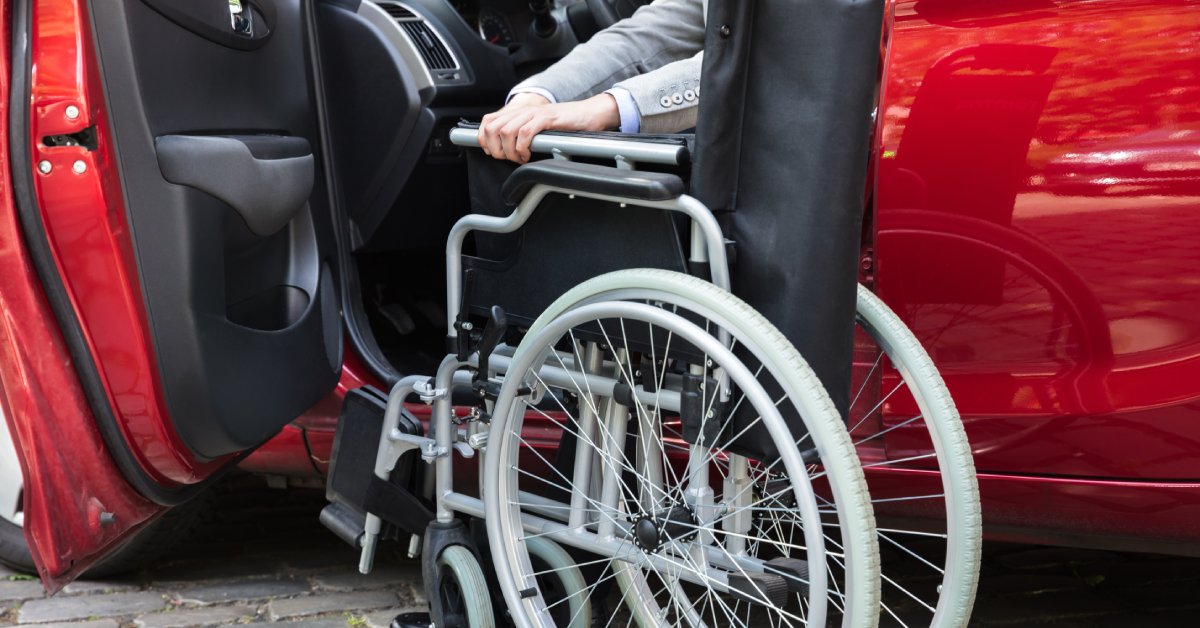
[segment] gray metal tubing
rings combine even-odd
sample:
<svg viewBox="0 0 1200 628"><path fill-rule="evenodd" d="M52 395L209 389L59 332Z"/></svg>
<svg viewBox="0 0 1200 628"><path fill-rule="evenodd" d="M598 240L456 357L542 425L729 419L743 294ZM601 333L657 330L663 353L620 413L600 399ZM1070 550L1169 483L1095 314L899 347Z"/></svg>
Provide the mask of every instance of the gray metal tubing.
<svg viewBox="0 0 1200 628"><path fill-rule="evenodd" d="M593 457L587 449L587 442L595 438L597 417L593 409L596 400L593 396L587 403L579 404L580 419L578 423L579 433L576 438L576 450L572 480L572 491L570 517L567 523L573 527L580 526L588 517L586 506L592 480ZM596 343L587 343L584 353L586 372L590 374L599 374L601 366L602 353Z"/></svg>
<svg viewBox="0 0 1200 628"><path fill-rule="evenodd" d="M547 186L534 186L511 214L505 217L495 217L478 214L469 214L458 220L452 228L448 238L446 251L447 323L448 336L456 338L457 332L454 325L461 307L462 281L462 249L466 235L473 231L481 231L493 233L510 233L522 227L532 212L550 190Z"/></svg>
<svg viewBox="0 0 1200 628"><path fill-rule="evenodd" d="M703 203L687 195L665 201L644 201L600 194L595 194L539 184L533 187L513 212L504 218L472 214L462 217L453 227L447 240L447 278L447 327L450 338L457 335L454 325L461 306L462 282L462 249L466 235L472 231L481 231L495 233L510 233L522 227L545 196L551 192L655 209L680 212L688 216L693 222L693 242L703 240L707 254L712 283L726 291L730 291L730 277L723 233L714 215Z"/></svg>
<svg viewBox="0 0 1200 628"><path fill-rule="evenodd" d="M563 521L565 512L574 512L575 506L555 501L550 498L532 494L532 492L520 491L521 507L547 520L566 525L573 534L591 534L578 525L571 525L569 521ZM730 572L742 570L747 573L762 573L767 571L766 563L753 557L724 551L712 545L705 545L704 551L710 564ZM632 523L617 520L613 525L622 536L628 536Z"/></svg>
<svg viewBox="0 0 1200 628"><path fill-rule="evenodd" d="M624 318L675 329L686 339L726 368L732 382L738 385L753 407L761 412L761 421L776 442L786 442L792 436L771 398L763 388L754 385L755 375L723 344L689 321L667 311L645 304L629 302L602 302L581 306L568 311L525 341L532 347L548 347L567 329L586 321L601 318ZM519 499L519 493L510 475L505 483L497 469L491 468L483 491L489 498L485 505L486 515L498 521L510 516L509 525L551 537L558 542L628 560L626 556L633 544L615 539L600 539L572 532L566 526L512 510L505 502L509 490ZM804 525L804 543L811 564L824 566L826 562L824 540L814 492L804 463L797 449L782 447L779 452L785 471L791 478L799 512ZM813 625L823 625L825 619L828 585L825 569L817 568L811 575L809 594L809 618ZM492 429L494 438L490 439L488 465L511 465L516 460L517 448L500 429L508 426L493 420ZM522 408L522 400L515 396L522 378L506 377L498 396L496 414L502 416L515 407ZM496 558L497 563L526 560L512 544L517 540L499 535L499 527L489 526L489 539L493 544L493 553L503 552L504 559ZM513 606L524 603L514 578L502 578L500 585L509 604ZM545 362L547 349L538 354L518 355L515 360L518 372ZM715 581L699 582L720 590ZM705 580L713 570L708 568L699 580ZM651 563L659 556L649 556L645 560Z"/></svg>
<svg viewBox="0 0 1200 628"><path fill-rule="evenodd" d="M537 153L552 154L556 153L570 157L579 157L654 164L681 166L685 165L689 154L686 148L682 146L644 141L540 134L534 137L531 144L531 151ZM456 128L450 131L450 141L456 145L469 148L480 148L478 141L478 131L474 129Z"/></svg>
<svg viewBox="0 0 1200 628"><path fill-rule="evenodd" d="M435 472L436 515L439 522L447 523L453 520L453 514L444 503L444 496L453 490L453 446L457 433L452 421L451 391L456 374L463 365L454 355L447 355L439 367L434 386L446 392L434 400L431 425L436 445L444 454L435 461Z"/></svg>
<svg viewBox="0 0 1200 628"><path fill-rule="evenodd" d="M561 351L554 351L545 364L553 366L561 361L561 365L573 372L577 372L579 368L573 355L569 355ZM682 376L671 373L665 373L662 377L662 385L658 388L670 390L680 387L682 383ZM500 345L492 355L500 354L510 359L514 354L514 349L507 345ZM604 360L599 368L617 372L620 367L616 362L609 360ZM635 299L613 298L612 300L637 300Z"/></svg>
<svg viewBox="0 0 1200 628"><path fill-rule="evenodd" d="M546 364L538 370L538 376L547 384L562 388L573 387L591 390L593 394L603 397L612 397L617 382L616 378L594 374L586 374ZM660 408L672 412L678 412L680 408L680 392L662 389L652 392L639 385L634 388L634 394L638 400L646 405ZM488 364L497 372L507 373L512 361L511 357L492 354ZM477 365L477 357L473 356L468 362L472 365Z"/></svg>
<svg viewBox="0 0 1200 628"><path fill-rule="evenodd" d="M399 421L405 400L413 393L416 385L426 379L420 376L407 376L396 383L391 390L386 408L374 470L374 474L381 479L387 480L392 470L389 466L387 452L392 442L402 440L406 435L399 430Z"/></svg>
<svg viewBox="0 0 1200 628"><path fill-rule="evenodd" d="M601 473L601 488L598 506L601 518L597 524L598 534L604 538L614 538L617 532L615 521L619 514L618 501L621 495L622 474L623 470L614 464L605 472L606 463L602 463L597 470ZM605 448L608 461L623 459L628 423L630 412L628 407L611 401L606 405L601 429L603 436L598 445ZM619 360L626 349L617 349Z"/></svg>
<svg viewBox="0 0 1200 628"><path fill-rule="evenodd" d="M644 553L629 542L612 537L604 538L590 532L573 530L564 524L530 514L522 513L521 518L522 528L531 535L544 536L561 544L644 567L649 567L702 586L708 586L721 593L728 593L728 572L708 567L704 577L692 572L695 568L681 561L670 560L666 555ZM453 511L480 518L485 516L484 504L479 499L458 493L449 493L444 496L444 503ZM757 570L762 572L761 565Z"/></svg>
<svg viewBox="0 0 1200 628"><path fill-rule="evenodd" d="M585 529L564 520L568 511L573 511L574 507L568 504L523 491L518 495L522 506L528 511L551 522L564 524L574 533L590 533ZM742 554L727 553L714 546L704 546L707 562L727 571L743 570L749 573L764 573L767 569L762 560ZM632 526L629 522L617 520L614 524L616 532L622 535L628 535Z"/></svg>

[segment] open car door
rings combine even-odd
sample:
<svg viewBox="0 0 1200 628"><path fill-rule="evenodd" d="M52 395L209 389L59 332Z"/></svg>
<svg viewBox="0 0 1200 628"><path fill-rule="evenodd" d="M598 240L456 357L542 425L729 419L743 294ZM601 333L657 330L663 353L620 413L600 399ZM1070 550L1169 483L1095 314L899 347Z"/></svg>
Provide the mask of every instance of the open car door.
<svg viewBox="0 0 1200 628"><path fill-rule="evenodd" d="M5 413L24 465L24 530L41 576L52 591L62 586L171 505L179 504L334 388L341 370L342 350L332 222L319 149L321 145L310 52L310 3L299 0L13 0L3 32L10 32L7 150L13 186L0 200L0 381Z"/></svg>

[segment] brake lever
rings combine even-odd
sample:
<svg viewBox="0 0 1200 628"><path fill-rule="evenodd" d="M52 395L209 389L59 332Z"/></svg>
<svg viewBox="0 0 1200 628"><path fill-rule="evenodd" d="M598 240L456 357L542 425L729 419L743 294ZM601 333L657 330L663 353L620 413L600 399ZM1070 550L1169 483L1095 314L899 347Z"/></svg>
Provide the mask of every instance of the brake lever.
<svg viewBox="0 0 1200 628"><path fill-rule="evenodd" d="M490 369L489 361L492 353L506 334L508 326L506 314L499 305L495 305L491 308L488 321L485 326L477 346L479 354L478 367L473 379L474 384L486 383Z"/></svg>

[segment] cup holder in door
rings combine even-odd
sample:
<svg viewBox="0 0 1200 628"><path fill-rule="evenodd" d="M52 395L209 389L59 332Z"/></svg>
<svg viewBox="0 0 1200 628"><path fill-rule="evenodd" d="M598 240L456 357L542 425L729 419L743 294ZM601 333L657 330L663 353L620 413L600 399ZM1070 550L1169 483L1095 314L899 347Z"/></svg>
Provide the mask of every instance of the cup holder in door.
<svg viewBox="0 0 1200 628"><path fill-rule="evenodd" d="M303 317L318 290L319 260L310 211L305 207L285 229L265 238L253 234L236 215L229 215L225 229L225 315L231 323L259 331L277 331L289 328Z"/></svg>

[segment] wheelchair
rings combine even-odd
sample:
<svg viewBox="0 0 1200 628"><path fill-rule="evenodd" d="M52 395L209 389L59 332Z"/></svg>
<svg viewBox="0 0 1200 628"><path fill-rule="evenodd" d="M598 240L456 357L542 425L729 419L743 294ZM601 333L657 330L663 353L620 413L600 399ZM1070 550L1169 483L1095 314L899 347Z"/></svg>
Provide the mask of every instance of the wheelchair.
<svg viewBox="0 0 1200 628"><path fill-rule="evenodd" d="M431 508L432 522L414 533L410 554L420 553L433 622L437 626L585 627L590 626L965 626L977 584L981 539L979 498L971 453L956 409L932 361L900 320L868 288L858 287L852 401L844 417L803 357L773 324L731 292L727 244L717 219L669 170L687 164L686 141L545 133L534 139L533 150L554 157L521 166L507 179L502 192L516 208L506 216L470 214L456 222L446 245L448 353L434 376L405 376L390 391L373 465L374 481L395 483L398 467L425 470L405 477ZM568 223L583 211L614 211L667 217L653 224L679 247L653 252L631 232L618 261L667 260L655 268L619 268L587 278L545 305L547 289L534 284L505 285L504 271L523 264L486 263L467 253L469 235L517 233L547 211ZM367 505L360 571L370 571L378 542L397 521ZM543 269L574 264L556 250L523 266ZM477 149L475 130L461 127L450 132L453 144ZM429 405L429 435L415 429L413 410ZM537 311L519 312L520 305L493 303L526 295ZM464 481L461 460L477 461L476 482Z"/></svg>

